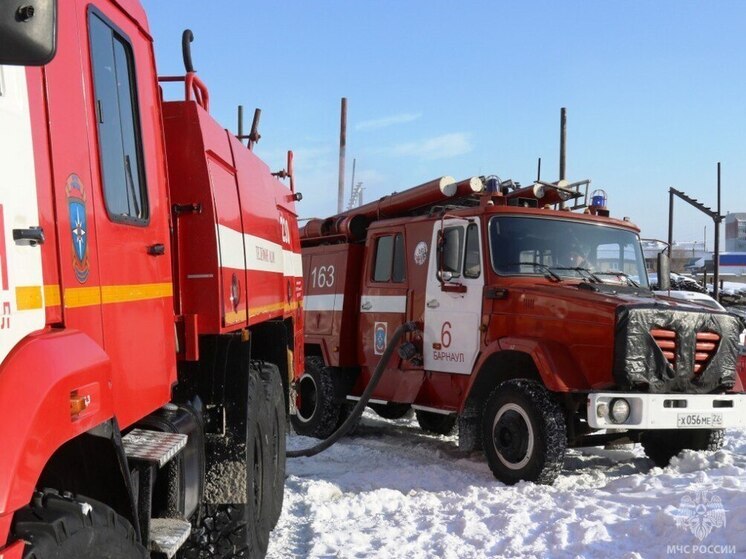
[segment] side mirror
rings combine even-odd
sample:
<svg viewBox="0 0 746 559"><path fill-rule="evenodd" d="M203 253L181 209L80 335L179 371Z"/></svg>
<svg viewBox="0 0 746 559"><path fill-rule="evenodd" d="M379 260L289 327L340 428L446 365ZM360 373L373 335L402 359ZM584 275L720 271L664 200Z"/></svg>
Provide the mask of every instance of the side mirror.
<svg viewBox="0 0 746 559"><path fill-rule="evenodd" d="M662 252L657 255L657 272L659 285L658 289L662 291L667 291L671 289L670 272L670 260L668 254Z"/></svg>
<svg viewBox="0 0 746 559"><path fill-rule="evenodd" d="M57 0L3 0L0 4L0 64L31 66L41 66L50 62L56 53L57 43Z"/></svg>

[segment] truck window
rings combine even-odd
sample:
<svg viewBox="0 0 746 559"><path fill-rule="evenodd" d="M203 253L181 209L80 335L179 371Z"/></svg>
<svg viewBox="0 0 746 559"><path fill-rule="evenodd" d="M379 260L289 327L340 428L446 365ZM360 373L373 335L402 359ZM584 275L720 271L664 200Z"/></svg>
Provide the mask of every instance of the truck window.
<svg viewBox="0 0 746 559"><path fill-rule="evenodd" d="M479 247L479 232L476 224L471 224L467 227L466 236L466 244L464 262L464 277L472 279L480 278L481 270L481 259Z"/></svg>
<svg viewBox="0 0 746 559"><path fill-rule="evenodd" d="M392 281L396 283L400 283L404 281L406 276L405 256L404 243L404 238L402 234L396 234L394 241L393 270L392 277Z"/></svg>
<svg viewBox="0 0 746 559"><path fill-rule="evenodd" d="M379 237L376 242L375 258L374 263L373 281L378 282L391 282L400 283L404 281L406 275L405 270L404 245L404 239L402 234L398 234Z"/></svg>
<svg viewBox="0 0 746 559"><path fill-rule="evenodd" d="M444 228L442 264L442 270L451 273L453 278L461 276L461 267L464 239L464 228L461 226L453 226Z"/></svg>
<svg viewBox="0 0 746 559"><path fill-rule="evenodd" d="M141 140L132 48L124 35L114 28L95 12L91 11L89 15L91 59L92 63L100 163L105 203L111 220L142 224L148 220L148 210L145 189Z"/></svg>

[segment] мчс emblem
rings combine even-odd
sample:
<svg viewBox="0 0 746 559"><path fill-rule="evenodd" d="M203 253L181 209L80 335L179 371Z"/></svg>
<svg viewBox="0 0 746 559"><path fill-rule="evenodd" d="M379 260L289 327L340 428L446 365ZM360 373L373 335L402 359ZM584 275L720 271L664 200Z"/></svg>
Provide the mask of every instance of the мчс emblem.
<svg viewBox="0 0 746 559"><path fill-rule="evenodd" d="M89 274L88 241L88 234L86 214L86 196L83 184L79 176L73 173L66 180L65 188L68 204L72 242L73 268L77 280L81 283L86 283Z"/></svg>
<svg viewBox="0 0 746 559"><path fill-rule="evenodd" d="M414 260L416 264L420 266L424 264L427 258L428 252L428 246L426 242L422 241L416 245L414 253Z"/></svg>
<svg viewBox="0 0 746 559"><path fill-rule="evenodd" d="M387 339L387 322L376 322L374 326L374 355L382 355L386 349Z"/></svg>

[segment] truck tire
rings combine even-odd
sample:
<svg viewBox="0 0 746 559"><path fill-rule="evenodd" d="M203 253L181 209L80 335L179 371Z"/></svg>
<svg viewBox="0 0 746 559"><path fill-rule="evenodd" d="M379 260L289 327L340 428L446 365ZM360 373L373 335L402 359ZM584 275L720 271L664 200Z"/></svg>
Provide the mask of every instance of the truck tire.
<svg viewBox="0 0 746 559"><path fill-rule="evenodd" d="M412 409L410 404L389 402L385 404L369 404L369 407L375 411L381 418L392 420L404 418L409 414L411 414Z"/></svg>
<svg viewBox="0 0 746 559"><path fill-rule="evenodd" d="M23 555L23 559L144 559L148 557L146 549L136 541L135 531L130 523L104 504L82 496L76 496L66 493L62 495L54 490L46 489L35 493L31 504L17 512L14 518L12 531L14 538L28 541Z"/></svg>
<svg viewBox="0 0 746 559"><path fill-rule="evenodd" d="M261 376L267 396L268 412L270 427L268 450L269 468L266 475L269 479L269 492L265 497L270 528L275 527L281 515L283 505L286 464L286 439L287 423L284 391L279 369L276 365L262 362L259 366Z"/></svg>
<svg viewBox="0 0 746 559"><path fill-rule="evenodd" d="M245 471L246 477L245 495L238 495L244 502L226 503L222 497L218 503L214 497L203 505L199 524L193 528L189 539L176 556L182 559L204 559L261 558L266 555L271 527L267 501L271 492L270 477L267 471L270 464L268 445L271 431L266 393L258 364L251 361L247 377L246 430L243 441L231 437L224 446L237 452L246 463ZM224 480L229 494L233 488L243 486L237 482L228 483Z"/></svg>
<svg viewBox="0 0 746 559"><path fill-rule="evenodd" d="M328 438L335 430L340 416L342 404L337 399L335 393L335 384L330 369L324 365L323 358L316 356L308 356L305 362L305 372L299 381L299 388L300 404L297 411L297 415L291 417L291 422L297 434L323 439Z"/></svg>
<svg viewBox="0 0 746 559"><path fill-rule="evenodd" d="M719 449L723 446L724 438L724 429L718 429L713 430L705 429L678 430L651 430L643 432L641 436L641 443L646 454L657 466L662 468L668 465L672 457L676 456L682 451L686 449L698 451L714 451Z"/></svg>
<svg viewBox="0 0 746 559"><path fill-rule="evenodd" d="M427 432L442 435L449 435L453 433L456 424L457 416L452 414L448 415L420 410L415 410L416 418L421 429Z"/></svg>
<svg viewBox="0 0 746 559"><path fill-rule="evenodd" d="M517 379L504 382L497 386L486 401L483 409L482 426L483 449L490 468L496 478L506 484L510 485L522 480L543 484L552 484L563 467L567 441L566 425L564 413L560 405L542 385L534 381Z"/></svg>

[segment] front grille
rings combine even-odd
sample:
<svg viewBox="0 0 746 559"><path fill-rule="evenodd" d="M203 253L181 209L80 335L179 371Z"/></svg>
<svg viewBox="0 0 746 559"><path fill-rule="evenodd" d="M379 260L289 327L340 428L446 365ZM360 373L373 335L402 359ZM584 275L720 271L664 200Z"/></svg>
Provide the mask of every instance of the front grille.
<svg viewBox="0 0 746 559"><path fill-rule="evenodd" d="M712 358L716 351L721 338L718 334L710 332L698 332L696 336L695 357L693 370L695 374L699 374L709 362ZM675 331L666 329L657 328L651 330L650 333L669 364L676 370L677 342L677 335Z"/></svg>
<svg viewBox="0 0 746 559"><path fill-rule="evenodd" d="M699 332L696 336L696 343L695 358L694 373L699 374L712 358L716 351L720 341L720 337L718 334L710 332Z"/></svg>
<svg viewBox="0 0 746 559"><path fill-rule="evenodd" d="M676 365L676 347L677 343L676 338L676 332L671 330L663 329L652 329L650 333L666 359L674 369Z"/></svg>

